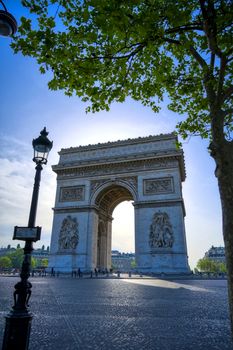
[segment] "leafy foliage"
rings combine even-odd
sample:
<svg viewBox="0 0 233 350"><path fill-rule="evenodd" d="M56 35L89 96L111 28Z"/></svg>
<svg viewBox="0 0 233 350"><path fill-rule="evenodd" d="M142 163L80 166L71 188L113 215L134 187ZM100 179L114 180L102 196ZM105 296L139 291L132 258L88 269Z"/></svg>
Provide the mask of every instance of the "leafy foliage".
<svg viewBox="0 0 233 350"><path fill-rule="evenodd" d="M233 67L232 33L233 27L233 4L231 0L127 0L75 0L63 1L34 0L22 2L37 19L22 18L18 33L12 46L16 52L20 51L25 54L36 58L42 74L51 71L54 75L48 86L53 90L62 89L69 96L74 94L91 103L87 110L98 111L104 109L108 110L113 101L124 102L128 95L135 100L141 101L143 105L150 106L155 112L159 112L159 102L163 100L164 95L168 94L171 102L169 108L175 112L187 114L188 118L178 124L179 131L184 138L191 134L199 133L203 137L209 137L214 112L221 111L223 116L222 128L227 139L231 138L232 129Z"/></svg>
<svg viewBox="0 0 233 350"><path fill-rule="evenodd" d="M24 256L24 252L22 248L17 248L16 250L10 253L1 258L5 258L10 262L10 266L8 267L18 268L16 269L21 269L23 261ZM35 268L35 267L37 264L37 260L33 257L31 257L31 268Z"/></svg>
<svg viewBox="0 0 233 350"><path fill-rule="evenodd" d="M32 269L36 267L37 265L37 259L36 259L33 257L31 257L31 267Z"/></svg>
<svg viewBox="0 0 233 350"><path fill-rule="evenodd" d="M204 272L212 272L216 273L217 272L226 273L226 264L222 262L218 262L214 260L212 260L208 258L202 258L204 259L200 259L197 263L197 269Z"/></svg>
<svg viewBox="0 0 233 350"><path fill-rule="evenodd" d="M130 266L131 264L131 268L135 269L137 266L136 260L134 260L136 259L132 260Z"/></svg>
<svg viewBox="0 0 233 350"><path fill-rule="evenodd" d="M17 249L13 252L8 254L7 257L11 260L12 264L12 267L15 268L20 269L22 265L23 259L23 255L24 253L22 248L19 248Z"/></svg>
<svg viewBox="0 0 233 350"><path fill-rule="evenodd" d="M6 256L2 256L1 258L0 256L0 268L10 268L12 267L12 263L10 258Z"/></svg>
<svg viewBox="0 0 233 350"><path fill-rule="evenodd" d="M46 258L42 258L44 259L41 259L40 265L44 267L48 267L48 259Z"/></svg>

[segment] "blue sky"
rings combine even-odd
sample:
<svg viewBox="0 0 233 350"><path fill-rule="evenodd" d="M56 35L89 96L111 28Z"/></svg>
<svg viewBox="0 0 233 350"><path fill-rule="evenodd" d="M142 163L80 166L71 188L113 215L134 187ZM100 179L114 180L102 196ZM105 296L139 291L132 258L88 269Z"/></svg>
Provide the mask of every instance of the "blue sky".
<svg viewBox="0 0 233 350"><path fill-rule="evenodd" d="M37 137L44 126L48 128L50 139L54 141L54 146L49 157L49 161L43 170L41 183L37 217L37 225L42 226L42 239L35 246L48 245L50 241L53 213L51 209L54 205L56 186L56 177L50 166L57 163L59 159L57 153L61 148L158 134L172 132L180 116L167 110L165 103L159 114L155 114L149 109L129 99L123 104L114 104L109 112L103 112L92 114L85 114L85 105L76 97L69 98L62 93L49 91L47 86L48 76L42 76L35 61L20 54L14 55L10 46L11 39L0 37L0 60L1 74L0 97L0 143L1 147L0 188L0 246L18 243L12 240L13 227L27 225L34 175L34 164L32 160L32 139ZM187 178L183 185L183 193L186 210L186 216L185 220L190 266L194 267L198 259L202 257L211 245L223 245L221 222L221 210L217 182L214 176L214 163L207 151L208 142L196 137L183 144L186 166ZM130 203L123 203L114 210L113 237L113 249L118 249L122 251L134 251L133 208ZM22 14L27 14L18 1L4 1L8 9L19 21Z"/></svg>

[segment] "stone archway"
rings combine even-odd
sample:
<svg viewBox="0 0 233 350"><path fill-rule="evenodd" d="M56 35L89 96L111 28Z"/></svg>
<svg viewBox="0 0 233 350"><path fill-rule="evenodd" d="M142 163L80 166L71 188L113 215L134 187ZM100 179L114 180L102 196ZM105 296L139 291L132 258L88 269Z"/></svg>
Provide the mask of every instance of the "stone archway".
<svg viewBox="0 0 233 350"><path fill-rule="evenodd" d="M111 248L112 214L115 207L121 202L127 200L133 200L135 219L135 251L138 270L143 272L188 273L189 269L187 256L186 239L184 222L185 210L182 195L182 183L185 179L185 170L182 150L177 150L176 145L177 137L173 134L167 134L107 143L63 149L59 152L60 158L58 165L53 166L53 170L57 173L57 187L51 243L51 255L49 261L49 266L61 271L70 271L77 268L89 271L97 267L107 268L111 267ZM66 245L60 246L64 239Z"/></svg>
<svg viewBox="0 0 233 350"><path fill-rule="evenodd" d="M98 233L97 242L96 263L96 267L102 270L107 269L109 270L112 266L111 262L112 222L112 214L117 205L124 201L134 200L134 195L132 187L129 191L130 185L122 182L116 181L111 181L106 183L97 190L92 199L93 203L97 207L98 221Z"/></svg>

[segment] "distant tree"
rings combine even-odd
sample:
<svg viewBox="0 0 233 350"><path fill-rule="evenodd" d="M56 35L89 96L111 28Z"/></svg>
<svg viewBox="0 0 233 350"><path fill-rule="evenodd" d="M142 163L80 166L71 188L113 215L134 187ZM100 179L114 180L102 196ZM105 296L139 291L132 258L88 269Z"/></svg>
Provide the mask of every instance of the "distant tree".
<svg viewBox="0 0 233 350"><path fill-rule="evenodd" d="M214 272L215 268L215 263L214 265L213 261L208 258L204 258L200 259L197 263L197 266L198 270L202 271L203 272Z"/></svg>
<svg viewBox="0 0 233 350"><path fill-rule="evenodd" d="M17 249L20 249L20 244L17 244Z"/></svg>
<svg viewBox="0 0 233 350"><path fill-rule="evenodd" d="M199 271L206 272L222 272L226 273L226 264L222 262L223 263L207 258L201 258L197 263L197 268Z"/></svg>
<svg viewBox="0 0 233 350"><path fill-rule="evenodd" d="M12 247L11 246L9 243L7 246L7 250L8 250Z"/></svg>
<svg viewBox="0 0 233 350"><path fill-rule="evenodd" d="M32 269L36 267L37 265L37 259L36 259L33 257L31 257L31 267Z"/></svg>
<svg viewBox="0 0 233 350"><path fill-rule="evenodd" d="M137 265L135 259L131 261L131 268L133 268L133 269L137 267Z"/></svg>
<svg viewBox="0 0 233 350"><path fill-rule="evenodd" d="M10 268L12 267L12 263L10 258L7 256L4 256L0 257L0 268Z"/></svg>
<svg viewBox="0 0 233 350"><path fill-rule="evenodd" d="M7 254L7 256L11 261L13 269L14 268L21 269L23 261L24 256L24 252L22 248L18 248L18 249L11 253ZM37 261L35 258L31 256L31 268L35 268Z"/></svg>
<svg viewBox="0 0 233 350"><path fill-rule="evenodd" d="M46 258L41 259L41 263L40 261L41 266L46 267L48 267L48 259Z"/></svg>
<svg viewBox="0 0 233 350"><path fill-rule="evenodd" d="M219 268L219 272L223 273L227 273L227 271L226 264L224 263L219 263L218 268Z"/></svg>
<svg viewBox="0 0 233 350"><path fill-rule="evenodd" d="M23 249L19 248L17 250L6 255L10 258L10 259L12 263L12 267L17 268L21 268L23 260Z"/></svg>
<svg viewBox="0 0 233 350"><path fill-rule="evenodd" d="M48 245L46 250L47 250L48 253L49 251L49 247Z"/></svg>
<svg viewBox="0 0 233 350"><path fill-rule="evenodd" d="M45 250L45 245L42 245L42 246L41 250Z"/></svg>

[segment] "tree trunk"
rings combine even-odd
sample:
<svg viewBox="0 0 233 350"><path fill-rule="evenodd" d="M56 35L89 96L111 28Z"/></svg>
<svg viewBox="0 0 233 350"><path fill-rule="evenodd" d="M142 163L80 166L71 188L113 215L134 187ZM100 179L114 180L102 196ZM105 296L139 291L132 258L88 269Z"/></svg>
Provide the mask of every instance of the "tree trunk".
<svg viewBox="0 0 233 350"><path fill-rule="evenodd" d="M221 201L222 211L222 220L223 234L225 246L226 264L227 267L228 285L229 307L231 324L232 335L233 337L233 141L229 142L225 140L219 145L218 143L217 147L213 147L213 142L210 146L211 154L214 159L216 163L216 169L215 174L218 180L218 183Z"/></svg>

